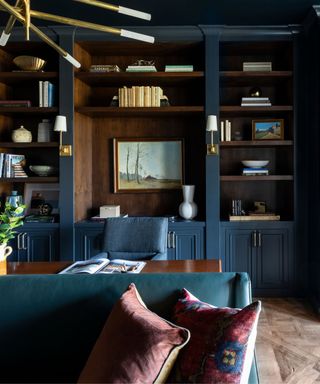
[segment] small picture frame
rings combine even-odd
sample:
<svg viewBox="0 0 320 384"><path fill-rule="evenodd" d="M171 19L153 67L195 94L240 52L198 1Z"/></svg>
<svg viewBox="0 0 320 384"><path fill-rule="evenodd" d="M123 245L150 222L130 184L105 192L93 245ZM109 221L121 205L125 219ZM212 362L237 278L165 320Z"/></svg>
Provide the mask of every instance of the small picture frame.
<svg viewBox="0 0 320 384"><path fill-rule="evenodd" d="M252 140L284 140L284 119L260 119L258 120L252 120Z"/></svg>
<svg viewBox="0 0 320 384"><path fill-rule="evenodd" d="M44 203L49 204L52 208L52 214L56 214L59 213L59 184L46 184L26 183L24 189L24 202L26 206L26 215L35 214L39 214L39 205Z"/></svg>

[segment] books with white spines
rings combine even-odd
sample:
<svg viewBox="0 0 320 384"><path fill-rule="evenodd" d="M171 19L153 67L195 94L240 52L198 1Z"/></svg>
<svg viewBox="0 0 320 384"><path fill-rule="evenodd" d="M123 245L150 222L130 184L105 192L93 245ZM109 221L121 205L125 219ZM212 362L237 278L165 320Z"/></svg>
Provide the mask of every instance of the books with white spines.
<svg viewBox="0 0 320 384"><path fill-rule="evenodd" d="M266 102L270 101L269 97L242 97L242 101L246 101L259 102L266 101Z"/></svg>
<svg viewBox="0 0 320 384"><path fill-rule="evenodd" d="M269 175L269 170L264 168L244 168L242 171L242 175L250 176L250 175L254 176L259 175Z"/></svg>
<svg viewBox="0 0 320 384"><path fill-rule="evenodd" d="M220 140L221 142L225 141L225 136L224 121L221 121L220 124Z"/></svg>
<svg viewBox="0 0 320 384"><path fill-rule="evenodd" d="M242 105L240 106L245 107L270 107L272 106L271 102L259 103L246 103L244 102L240 104Z"/></svg>
<svg viewBox="0 0 320 384"><path fill-rule="evenodd" d="M165 72L193 72L193 65L166 65L165 68Z"/></svg>
<svg viewBox="0 0 320 384"><path fill-rule="evenodd" d="M272 62L243 62L243 71L272 71Z"/></svg>
<svg viewBox="0 0 320 384"><path fill-rule="evenodd" d="M43 107L43 81L39 81L39 107Z"/></svg>
<svg viewBox="0 0 320 384"><path fill-rule="evenodd" d="M226 120L225 125L225 140L227 141L231 141L231 122L228 120Z"/></svg>
<svg viewBox="0 0 320 384"><path fill-rule="evenodd" d="M3 175L3 171L4 159L5 153L0 153L0 178L4 176L1 175Z"/></svg>
<svg viewBox="0 0 320 384"><path fill-rule="evenodd" d="M126 67L126 72L157 72L157 70L155 66L153 65L140 66L136 65L130 65Z"/></svg>
<svg viewBox="0 0 320 384"><path fill-rule="evenodd" d="M89 260L83 261L79 261L74 263L60 272L60 274L85 274L108 273L106 274L115 273L140 273L146 264L146 262L140 261L135 261L119 259L110 260L107 258L102 257L100 258L94 258Z"/></svg>
<svg viewBox="0 0 320 384"><path fill-rule="evenodd" d="M25 156L24 155L16 154L12 154L6 153L5 155L4 153L3 170L3 176L1 176L6 178L15 177L27 177L27 175L23 169L21 165L24 160L25 160Z"/></svg>

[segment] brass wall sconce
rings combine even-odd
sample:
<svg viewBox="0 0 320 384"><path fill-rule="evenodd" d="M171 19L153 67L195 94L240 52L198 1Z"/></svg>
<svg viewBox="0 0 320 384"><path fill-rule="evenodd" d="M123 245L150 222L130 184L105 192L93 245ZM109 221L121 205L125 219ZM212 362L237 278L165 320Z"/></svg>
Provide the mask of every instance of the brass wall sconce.
<svg viewBox="0 0 320 384"><path fill-rule="evenodd" d="M55 132L59 132L60 136L59 151L59 155L62 156L72 156L72 146L70 145L63 145L62 142L62 134L63 132L67 132L67 129L66 116L58 115L55 120L54 129Z"/></svg>
<svg viewBox="0 0 320 384"><path fill-rule="evenodd" d="M31 22L31 18L36 18L48 21L86 28L104 32L116 34L120 36L151 43L154 43L154 37L147 35L123 29L111 27L93 23L61 16L42 12L30 9L30 0L16 0L14 7L4 0L0 0L0 11L7 12L10 16L5 28L0 37L0 46L5 46L10 36L16 21L19 21L25 28L25 39L29 41L30 29L42 40L54 49L64 58L77 68L81 68L81 64L71 55L57 44L43 32ZM89 5L106 9L130 16L146 20L151 20L151 15L150 14L125 7L110 4L97 0L73 0Z"/></svg>
<svg viewBox="0 0 320 384"><path fill-rule="evenodd" d="M210 115L207 118L206 132L210 132L210 144L207 144L207 155L218 155L219 153L219 148L218 144L214 143L213 136L214 132L218 132L217 125L217 116L215 115Z"/></svg>

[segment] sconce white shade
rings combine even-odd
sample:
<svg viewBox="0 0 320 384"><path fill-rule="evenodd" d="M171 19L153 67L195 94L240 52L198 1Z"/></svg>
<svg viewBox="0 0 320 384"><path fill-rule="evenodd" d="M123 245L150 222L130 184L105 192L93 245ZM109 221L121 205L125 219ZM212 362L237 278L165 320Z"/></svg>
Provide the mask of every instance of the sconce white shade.
<svg viewBox="0 0 320 384"><path fill-rule="evenodd" d="M210 132L219 130L218 129L217 126L217 116L215 115L208 115L207 120L206 131Z"/></svg>
<svg viewBox="0 0 320 384"><path fill-rule="evenodd" d="M54 127L54 131L59 132L67 132L67 129L66 116L65 116L60 115L56 116Z"/></svg>

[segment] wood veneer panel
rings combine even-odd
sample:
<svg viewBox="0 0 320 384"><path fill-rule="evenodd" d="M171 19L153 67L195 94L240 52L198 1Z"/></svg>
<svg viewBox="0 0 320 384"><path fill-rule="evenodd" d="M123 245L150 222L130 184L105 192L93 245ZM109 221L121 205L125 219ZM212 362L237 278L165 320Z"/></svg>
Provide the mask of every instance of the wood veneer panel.
<svg viewBox="0 0 320 384"><path fill-rule="evenodd" d="M91 56L81 45L77 44L75 44L74 47L74 56L81 64L81 69L75 69L75 73L79 73L80 71L87 70L89 69L91 64L92 64L91 57Z"/></svg>
<svg viewBox="0 0 320 384"><path fill-rule="evenodd" d="M74 184L75 192L75 220L78 221L87 218L89 212L92 206L92 173L95 172L95 166L92 161L92 152L95 151L95 146L93 146L92 137L92 120L86 116L75 113L74 130L74 154L75 174L74 178L75 182Z"/></svg>
<svg viewBox="0 0 320 384"><path fill-rule="evenodd" d="M203 146L204 140L204 128L203 135L198 130L205 125L197 119L172 119L168 118L159 120L139 118L112 118L108 119L98 118L92 120L93 146L92 159L92 197L93 215L97 212L99 206L107 204L120 204L122 212L126 212L130 215L173 215L178 213L178 207L182 200L181 190L151 193L113 193L113 161L112 138L117 137L143 137L147 138L156 137L166 138L171 137L185 137L185 172L186 176L185 183L196 185L196 193L195 200L199 205L200 217L204 210L204 192L205 168L204 163L205 151Z"/></svg>

